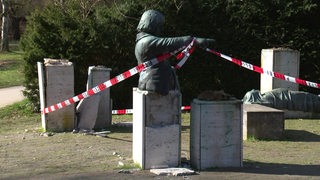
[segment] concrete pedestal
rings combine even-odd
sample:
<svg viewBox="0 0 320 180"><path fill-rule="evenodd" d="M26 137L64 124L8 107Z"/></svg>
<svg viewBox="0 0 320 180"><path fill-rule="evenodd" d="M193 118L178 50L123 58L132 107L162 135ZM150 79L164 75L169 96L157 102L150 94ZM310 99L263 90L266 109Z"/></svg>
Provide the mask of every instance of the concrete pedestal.
<svg viewBox="0 0 320 180"><path fill-rule="evenodd" d="M284 112L281 110L276 109L264 106L257 104L244 104L243 107L243 140L245 140L249 137L253 137L259 139L270 139L274 140L281 139L283 135L284 131Z"/></svg>
<svg viewBox="0 0 320 180"><path fill-rule="evenodd" d="M181 94L177 91L171 91L168 95L164 96L146 91L141 91L135 87L133 90L133 160L140 165L142 169L147 169L165 167L176 167L180 165L181 138L180 134L181 130Z"/></svg>
<svg viewBox="0 0 320 180"><path fill-rule="evenodd" d="M108 88L103 91L99 93L101 95L101 99L99 105L98 113L95 125L95 128L100 129L111 127L112 121L112 108L110 94L110 88ZM90 66L89 69L89 75L87 85L87 89L90 89L110 79L110 75L111 69L103 66Z"/></svg>
<svg viewBox="0 0 320 180"><path fill-rule="evenodd" d="M299 77L299 71L300 55L299 51L283 48L275 48L271 49L263 49L261 52L261 66L263 69L270 70L274 72L278 72L292 77ZM267 92L272 90L276 88L286 88L290 90L298 91L299 89L299 85L294 83L275 78L272 77L266 74L261 74L260 85L260 89L261 93Z"/></svg>
<svg viewBox="0 0 320 180"><path fill-rule="evenodd" d="M45 91L46 93L46 105L49 106L60 102L70 98L74 96L74 71L73 64L67 60L45 59L46 85ZM66 131L71 131L74 129L75 115L75 105L69 105L69 106L50 113L46 115L45 121L46 125L44 125L48 131L53 131L57 132Z"/></svg>
<svg viewBox="0 0 320 180"><path fill-rule="evenodd" d="M191 109L190 154L191 165L195 168L201 170L217 167L241 167L242 165L242 113L242 102L237 100L223 101L203 101L196 99L194 99L191 105Z"/></svg>
<svg viewBox="0 0 320 180"><path fill-rule="evenodd" d="M85 99L81 100L77 107L78 119L78 123L77 127L80 129L92 130L93 129L103 129L111 127L112 119L112 108L110 96L110 89L108 88L103 91L99 92L99 93ZM88 70L88 74L87 89L88 90L110 79L110 73L111 69L100 66L90 66Z"/></svg>

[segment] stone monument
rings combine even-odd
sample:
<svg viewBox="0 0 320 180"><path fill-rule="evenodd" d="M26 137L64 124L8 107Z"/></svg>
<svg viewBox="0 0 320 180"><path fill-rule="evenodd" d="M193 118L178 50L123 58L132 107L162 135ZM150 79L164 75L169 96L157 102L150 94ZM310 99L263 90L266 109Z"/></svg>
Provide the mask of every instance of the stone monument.
<svg viewBox="0 0 320 180"><path fill-rule="evenodd" d="M111 127L112 111L110 95L110 88L105 89L105 90L87 98L81 100L77 107L77 113L78 121L77 128L80 130L105 129ZM88 90L110 79L110 73L111 69L103 66L89 66L88 71L87 90Z"/></svg>
<svg viewBox="0 0 320 180"><path fill-rule="evenodd" d="M273 48L271 49L263 49L261 52L261 67L264 69L269 70L293 77L299 77L299 71L300 55L299 51L294 50L285 48ZM260 89L261 93L264 93L272 90L278 88L285 88L290 90L297 91L299 90L299 85L294 83L275 78L272 77L267 74L264 73L260 75Z"/></svg>
<svg viewBox="0 0 320 180"><path fill-rule="evenodd" d="M199 170L204 170L209 168L222 167L242 167L243 156L242 139L242 101L233 98L222 91L211 93L207 92L198 96L198 98L193 100L191 104L190 123L190 159L192 167L193 167ZM211 97L207 98L209 94Z"/></svg>
<svg viewBox="0 0 320 180"><path fill-rule="evenodd" d="M67 60L59 59L49 59L45 58L44 61L46 82L45 93L46 94L45 103L47 106L52 105L69 98L74 96L74 72L73 63ZM74 104L64 108L58 111L55 111L45 115L45 120L42 121L43 125L41 126L47 131L53 131L57 132L66 131L73 131L75 124L75 108Z"/></svg>
<svg viewBox="0 0 320 180"><path fill-rule="evenodd" d="M177 167L180 163L180 143L181 139L180 135L181 127L181 94L179 88L179 84L174 70L168 59L157 64L140 72L138 88L133 88L133 160L138 163L143 169L147 169L163 167ZM149 10L144 12L137 27L137 32L135 53L139 65L142 63L166 53L172 52L187 46L194 38L190 36L172 37L161 37L161 33L165 19L162 13L154 10ZM196 38L195 45L205 48L209 43L215 41L211 39Z"/></svg>

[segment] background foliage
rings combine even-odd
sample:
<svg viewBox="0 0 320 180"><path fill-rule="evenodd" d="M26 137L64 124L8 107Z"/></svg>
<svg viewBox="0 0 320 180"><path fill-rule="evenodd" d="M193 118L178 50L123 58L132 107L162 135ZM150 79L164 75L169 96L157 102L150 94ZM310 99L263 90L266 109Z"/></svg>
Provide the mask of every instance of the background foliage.
<svg viewBox="0 0 320 180"><path fill-rule="evenodd" d="M38 101L36 63L46 57L55 58L66 58L75 63L76 93L80 93L85 90L88 66L95 65L104 65L112 69L111 77L115 76L136 65L136 60L134 56L134 50L136 27L143 12L148 9L156 9L162 12L166 17L166 24L164 36L174 36L191 35L197 37L208 37L216 39L217 43L212 48L223 53L256 65L260 66L260 55L261 49L276 47L285 47L300 51L301 55L300 63L300 77L315 82L319 82L320 32L319 22L320 18L320 2L316 0L297 0L289 1L273 0L269 1L205 0L126 0L113 3L106 1L84 5L81 0L69 0L64 4L56 5L52 4L41 10L36 11L28 17L27 29L22 39L21 43L24 51L25 69L26 78L25 85L27 89L24 94L38 107ZM204 90L215 90L222 89L226 92L232 94L241 99L247 91L259 88L259 74L237 67L198 48L182 69L177 72L179 79L183 96L183 104L190 104L191 100ZM111 94L114 108L132 108L132 88L137 85L138 77L136 76L111 88ZM318 93L317 89L303 87L302 90Z"/></svg>

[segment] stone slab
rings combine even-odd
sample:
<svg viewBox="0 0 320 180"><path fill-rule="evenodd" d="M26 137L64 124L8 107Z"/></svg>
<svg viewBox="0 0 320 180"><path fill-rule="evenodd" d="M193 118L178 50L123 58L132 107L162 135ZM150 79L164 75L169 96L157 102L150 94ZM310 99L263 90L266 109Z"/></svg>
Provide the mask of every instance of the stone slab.
<svg viewBox="0 0 320 180"><path fill-rule="evenodd" d="M141 91L135 87L133 90L133 144L132 146L133 160L140 165L142 169L147 169L163 167L175 167L179 166L180 162L181 138L180 134L181 130L181 96L180 92L169 92L169 94L165 96L146 91Z"/></svg>
<svg viewBox="0 0 320 180"><path fill-rule="evenodd" d="M267 69L275 72L279 72L286 75L294 77L299 77L299 73L300 55L299 51L294 50L285 48L273 48L269 49L262 49L261 52L261 66L263 69ZM299 88L299 84L297 84L286 81L269 76L268 74L262 73L260 76L260 89L261 93L267 92L273 90L271 89L280 88L287 88L291 90L297 91Z"/></svg>
<svg viewBox="0 0 320 180"><path fill-rule="evenodd" d="M97 116L95 122L95 129L103 129L110 128L112 123L112 107L110 93L110 88L108 88L98 93L101 97L101 101L100 99L98 109ZM110 79L110 73L111 69L103 66L89 66L88 71L87 90L88 90Z"/></svg>
<svg viewBox="0 0 320 180"><path fill-rule="evenodd" d="M78 105L76 109L77 109L78 117L78 123L77 128L79 129L90 130L94 129L95 125L96 125L96 121L98 114L99 104L101 97L99 94L97 94L84 99L82 99Z"/></svg>
<svg viewBox="0 0 320 180"><path fill-rule="evenodd" d="M145 169L155 168L160 167L178 167L180 162L180 125L175 124L171 125L159 127L146 127L145 132L146 139L145 146Z"/></svg>
<svg viewBox="0 0 320 180"><path fill-rule="evenodd" d="M238 100L226 101L202 101L195 99L191 105L190 150L190 159L192 167L201 170L217 167L241 167L242 165L242 102Z"/></svg>
<svg viewBox="0 0 320 180"><path fill-rule="evenodd" d="M261 105L257 104L244 104L243 107L243 140L245 140L249 137L253 137L259 139L278 139L282 138L284 131L284 112L281 110L276 109Z"/></svg>
<svg viewBox="0 0 320 180"><path fill-rule="evenodd" d="M50 60L45 59L46 84L46 105L49 106L60 102L70 98L74 96L74 71L73 64L66 60ZM66 107L50 113L46 115L46 130L51 131L57 132L66 131L72 131L75 126L75 105L73 104Z"/></svg>

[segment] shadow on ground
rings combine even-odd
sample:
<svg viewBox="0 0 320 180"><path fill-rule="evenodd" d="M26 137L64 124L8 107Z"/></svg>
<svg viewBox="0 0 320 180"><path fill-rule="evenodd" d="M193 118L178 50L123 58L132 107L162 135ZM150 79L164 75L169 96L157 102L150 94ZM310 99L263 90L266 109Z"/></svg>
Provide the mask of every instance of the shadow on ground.
<svg viewBox="0 0 320 180"><path fill-rule="evenodd" d="M237 172L246 173L259 174L280 175L284 175L305 176L320 176L320 165L305 165L285 164L266 163L260 162L255 162L251 161L249 162L244 162L244 167L240 168L218 168L210 170L210 171L223 172Z"/></svg>
<svg viewBox="0 0 320 180"><path fill-rule="evenodd" d="M316 134L312 133L308 131L302 130L285 130L284 137L285 135L285 139L283 139L287 141L298 142L320 142L320 136Z"/></svg>
<svg viewBox="0 0 320 180"><path fill-rule="evenodd" d="M283 164L268 163L254 162L244 162L244 167L238 168L215 168L203 171L198 172L194 175L182 176L183 177L167 176L158 176L152 173L148 170L143 170L130 172L130 170L120 171L122 170L117 170L106 172L95 172L71 174L69 173L64 173L46 176L45 179L57 179L57 177L62 177L67 180L84 179L92 179L96 180L101 179L129 179L127 180L135 179L158 179L156 180L164 179L191 179L195 180L202 179L237 179L241 180L254 179L289 179L293 178L300 179L308 179L317 178L320 174L320 165L305 165ZM32 179L41 179L45 176L41 176L32 177ZM19 179L19 177L15 177L14 179Z"/></svg>

